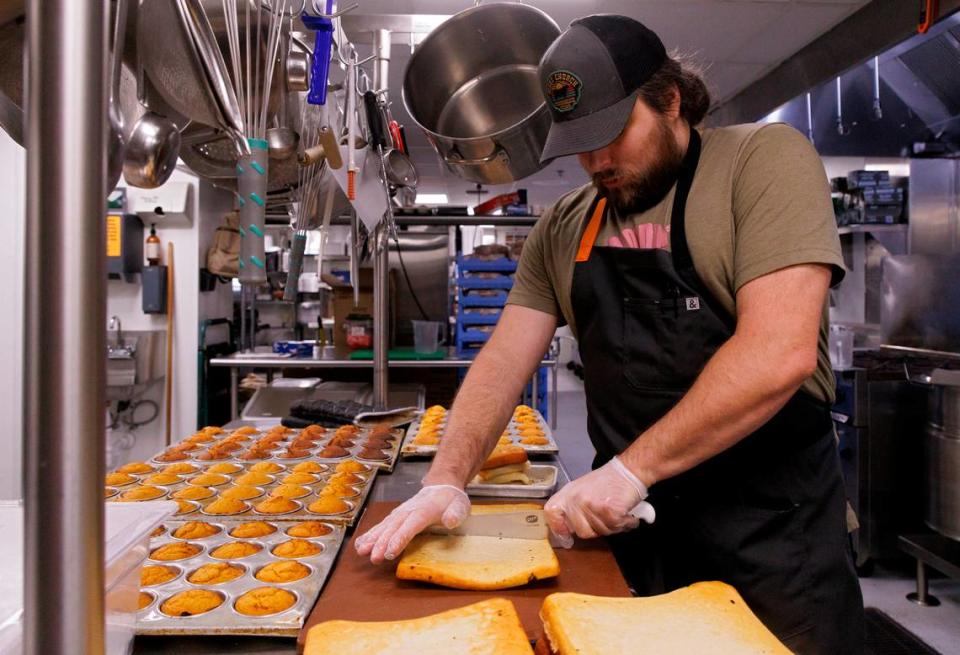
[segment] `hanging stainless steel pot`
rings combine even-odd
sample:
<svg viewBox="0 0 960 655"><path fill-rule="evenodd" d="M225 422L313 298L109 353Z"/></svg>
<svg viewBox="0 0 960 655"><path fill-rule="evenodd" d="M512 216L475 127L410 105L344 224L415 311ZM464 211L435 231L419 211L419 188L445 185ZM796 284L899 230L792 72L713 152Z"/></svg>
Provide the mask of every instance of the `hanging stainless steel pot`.
<svg viewBox="0 0 960 655"><path fill-rule="evenodd" d="M539 160L551 121L541 90L537 70L541 57L561 30L547 14L531 6L514 3L496 3L476 6L455 15L431 32L412 55L404 72L403 99L410 116L425 132L430 142L452 172L466 180L490 184L508 183L532 174L543 167Z"/></svg>
<svg viewBox="0 0 960 655"><path fill-rule="evenodd" d="M960 540L960 371L937 369L931 374L931 384L928 422L925 434L924 454L927 489L925 507L925 521L931 528L953 539Z"/></svg>

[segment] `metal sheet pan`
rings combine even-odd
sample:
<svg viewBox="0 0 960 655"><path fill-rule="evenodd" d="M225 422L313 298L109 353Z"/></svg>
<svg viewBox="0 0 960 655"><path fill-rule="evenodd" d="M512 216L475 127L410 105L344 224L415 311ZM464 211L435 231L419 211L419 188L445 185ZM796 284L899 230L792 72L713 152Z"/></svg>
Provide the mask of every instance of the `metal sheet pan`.
<svg viewBox="0 0 960 655"><path fill-rule="evenodd" d="M539 454L557 454L559 450L551 429L539 411L534 410L540 428L544 436L548 439L548 443L543 445L522 444L517 420L512 417L505 431L508 433L513 443L522 446L527 452L529 456L535 456ZM422 445L414 443L414 439L420 429L421 422L419 418L408 427L400 452L403 457L433 457L437 451L438 445ZM441 440L446 427L446 417L440 422L441 430Z"/></svg>
<svg viewBox="0 0 960 655"><path fill-rule="evenodd" d="M325 521L331 528L330 534L305 540L323 547L320 553L295 560L309 567L312 572L306 577L290 583L267 583L254 578L257 571L268 564L289 559L275 556L271 552L278 544L293 538L286 534L287 529L299 523L290 521L265 521L278 528L273 534L255 538L235 538L228 533L241 522L233 520L216 520L203 518L207 522L222 528L218 534L202 539L187 540L175 538L172 533L185 521L172 521L164 524L165 533L150 540L150 554L167 543L188 541L201 546L202 552L191 558L174 561L156 561L148 559L147 563L176 567L179 572L177 577L165 583L141 589L154 597L151 604L137 613L136 633L146 635L176 635L181 634L294 636L299 632L330 572L344 538L345 526ZM293 592L297 599L292 607L276 614L258 617L239 613L234 607L235 601L245 592L263 586L280 588ZM160 611L161 604L172 595L190 589L206 589L224 594L224 602L218 607L203 614L185 617L171 617ZM204 564L229 562L246 568L242 577L225 583L209 585L188 582L190 573ZM227 560L213 558L210 554L216 547L232 541L252 542L263 546L258 553L241 559ZM257 517L242 517L254 521Z"/></svg>
<svg viewBox="0 0 960 655"><path fill-rule="evenodd" d="M529 469L529 474L534 483L529 485L519 484L489 484L474 482L469 483L466 488L468 495L473 496L512 498L547 498L552 494L556 486L558 477L558 470L556 466L532 464Z"/></svg>
<svg viewBox="0 0 960 655"><path fill-rule="evenodd" d="M276 459L262 460L283 466L285 470L269 475L269 482L255 486L262 491L260 496L247 500L245 509L237 514L206 514L206 508L219 497L220 492L233 486L236 479L249 472L250 468L259 462L224 460L220 462L207 462L189 461L185 462L198 467L198 471L182 476L177 483L166 485L157 485L165 494L161 497L176 500L173 496L177 491L192 486L189 480L207 472L212 465L229 462L242 468L233 474L221 474L228 480L220 485L207 487L214 491L214 495L204 499L187 501L193 509L176 514L177 519L215 521L281 520L322 520L352 525L360 512L374 482L378 469L361 461L368 469L358 475L364 478L363 483L356 485L357 496L343 498L351 509L341 514L317 514L307 509L310 504L319 498L319 493L334 472L336 464L351 458L326 462L313 458L306 458L296 460L280 460ZM299 462L316 461L326 467L325 471L315 474L315 482L301 484L310 492L296 500L299 506L297 510L288 514L261 514L256 511L255 505L270 495L271 491L282 484L282 480ZM122 492L138 483L149 484L148 480L155 472L133 475L136 480L121 487L119 493L110 497L108 502L122 502ZM159 470L169 463L150 462Z"/></svg>

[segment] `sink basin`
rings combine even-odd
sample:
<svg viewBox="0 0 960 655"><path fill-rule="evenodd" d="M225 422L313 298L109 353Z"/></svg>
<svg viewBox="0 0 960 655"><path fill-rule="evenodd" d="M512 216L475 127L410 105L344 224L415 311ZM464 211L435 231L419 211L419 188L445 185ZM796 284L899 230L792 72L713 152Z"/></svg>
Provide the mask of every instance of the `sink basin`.
<svg viewBox="0 0 960 655"><path fill-rule="evenodd" d="M165 330L124 330L122 340L118 343L113 332L108 332L107 365L107 388L120 388L146 385L162 377L164 369Z"/></svg>

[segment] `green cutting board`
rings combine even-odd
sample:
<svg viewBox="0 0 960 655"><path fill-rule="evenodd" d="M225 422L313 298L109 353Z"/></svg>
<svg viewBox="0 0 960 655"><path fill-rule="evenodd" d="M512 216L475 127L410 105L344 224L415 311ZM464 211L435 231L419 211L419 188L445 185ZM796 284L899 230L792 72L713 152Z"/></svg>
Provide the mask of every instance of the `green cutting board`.
<svg viewBox="0 0 960 655"><path fill-rule="evenodd" d="M393 360L440 360L445 358L445 349L436 351L432 353L420 353L416 352L411 348L397 348L388 351L388 359ZM351 352L349 358L352 360L369 360L373 359L373 351L369 349L363 349Z"/></svg>

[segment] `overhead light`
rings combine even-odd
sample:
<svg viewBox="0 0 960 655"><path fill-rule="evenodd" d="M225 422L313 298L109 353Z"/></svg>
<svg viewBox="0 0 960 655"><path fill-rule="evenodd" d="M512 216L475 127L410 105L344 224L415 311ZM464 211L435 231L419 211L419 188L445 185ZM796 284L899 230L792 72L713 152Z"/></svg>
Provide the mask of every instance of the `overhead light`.
<svg viewBox="0 0 960 655"><path fill-rule="evenodd" d="M448 195L444 193L435 194L427 193L417 193L415 200L416 204L423 204L427 205L432 204L448 204Z"/></svg>
<svg viewBox="0 0 960 655"><path fill-rule="evenodd" d="M427 34L451 17L450 15L420 14L413 14L411 17L411 33Z"/></svg>
<svg viewBox="0 0 960 655"><path fill-rule="evenodd" d="M865 170L870 171L879 171L883 170L888 171L891 176L896 177L909 177L910 173L910 167L909 163L897 162L888 162L886 163L867 163L864 167Z"/></svg>

